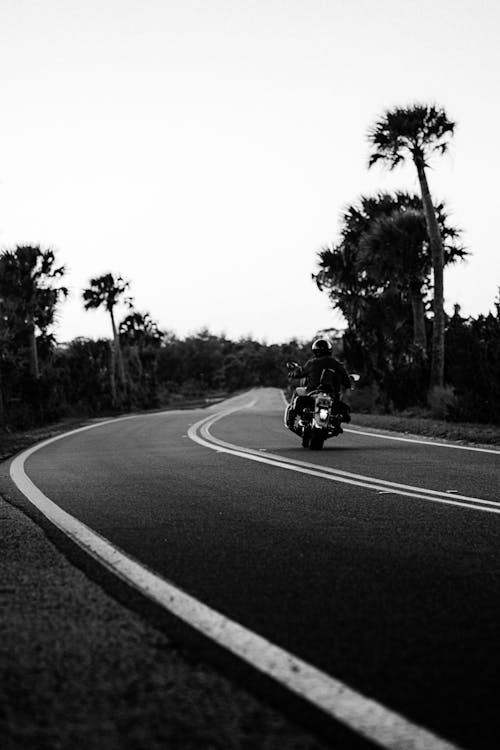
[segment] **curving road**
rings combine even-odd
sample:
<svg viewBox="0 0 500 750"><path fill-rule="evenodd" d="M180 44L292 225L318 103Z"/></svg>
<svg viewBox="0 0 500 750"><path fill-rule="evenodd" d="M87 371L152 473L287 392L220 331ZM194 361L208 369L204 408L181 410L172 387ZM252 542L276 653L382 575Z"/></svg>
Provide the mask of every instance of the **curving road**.
<svg viewBox="0 0 500 750"><path fill-rule="evenodd" d="M498 718L500 538L499 451L471 449L367 432L354 426L319 452L308 451L282 426L283 396L277 389L261 389L205 410L161 413L110 421L62 437L21 455L12 465L12 479L57 525L99 557L153 597L209 636L333 720L386 748L497 748L500 730Z"/></svg>

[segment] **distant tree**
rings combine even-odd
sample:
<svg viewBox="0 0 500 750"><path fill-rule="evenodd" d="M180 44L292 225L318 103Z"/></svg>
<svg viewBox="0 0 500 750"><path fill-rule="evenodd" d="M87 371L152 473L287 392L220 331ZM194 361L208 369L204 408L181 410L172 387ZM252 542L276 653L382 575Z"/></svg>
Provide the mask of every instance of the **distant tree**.
<svg viewBox="0 0 500 750"><path fill-rule="evenodd" d="M65 274L65 266L55 266L55 253L51 250L42 251L39 246L17 246L14 251L4 251L0 256L0 317L3 329L3 338L7 337L11 343L17 341L21 346L26 339L31 374L37 381L40 377L40 369L37 342L37 333L47 338L49 330L55 320L57 304L61 298L67 296L69 290L64 286L58 286L54 283Z"/></svg>
<svg viewBox="0 0 500 750"><path fill-rule="evenodd" d="M116 387L114 377L114 365L117 360L119 381L124 391L127 385L123 358L115 318L115 307L121 301L131 305L130 298L123 297L129 287L129 282L125 281L119 276L115 277L111 272L94 278L90 279L90 286L83 291L84 308L88 310L104 307L110 315L113 339L113 353L110 371L111 385L113 402L116 403L117 399Z"/></svg>
<svg viewBox="0 0 500 750"><path fill-rule="evenodd" d="M453 386L454 402L450 403L448 416L457 421L487 422L500 425L500 290L495 305L495 312L473 318L463 318L460 314L460 306L455 304L455 313L449 320L446 333L447 341L447 356L446 363L447 379Z"/></svg>
<svg viewBox="0 0 500 750"><path fill-rule="evenodd" d="M135 344L139 346L151 345L160 346L164 334L159 328L157 323L151 317L148 313L141 313L134 310L126 316L119 326L120 339L130 344Z"/></svg>
<svg viewBox="0 0 500 750"><path fill-rule="evenodd" d="M405 108L399 107L386 111L371 129L368 136L373 148L369 161L369 167L382 160L391 170L407 158L412 160L416 168L419 181L432 258L434 282L434 308L432 358L430 387L442 386L444 377L444 340L445 328L443 280L444 254L443 244L436 213L431 198L426 172L430 156L437 151L442 154L447 150L449 139L454 131L455 123L449 120L444 109L431 105L416 104Z"/></svg>
<svg viewBox="0 0 500 750"><path fill-rule="evenodd" d="M374 196L361 196L357 203L347 206L341 215L340 224L340 242L332 247L324 247L319 253L319 272L313 276L320 290L326 290L335 307L342 312L352 331L356 330L364 319L366 307L370 306L372 298L378 295L386 285L387 278L391 279L394 274L394 268L388 270L386 264L384 280L378 270L375 274L368 271L374 267L362 246L361 241L377 220L385 217L399 210L422 209L420 197L402 192L390 193L379 193Z"/></svg>
<svg viewBox="0 0 500 750"><path fill-rule="evenodd" d="M64 345L56 346L52 363L53 377L60 396L61 406L71 414L94 415L108 411L114 404L110 393L109 380L109 340L103 339L94 340L79 337Z"/></svg>
<svg viewBox="0 0 500 750"><path fill-rule="evenodd" d="M156 404L157 396L157 381L158 351L162 344L165 335L148 313L142 313L132 310L119 325L119 333L120 341L128 362L128 384L131 389L132 401L139 403L144 407L149 407Z"/></svg>
<svg viewBox="0 0 500 750"><path fill-rule="evenodd" d="M405 285L423 283L425 293L429 290L428 276L432 266L421 198L416 195L399 191L395 193L379 193L374 196L361 196L358 202L346 207L341 217L340 232L341 242L331 247L324 247L319 253L319 272L312 276L321 290L326 290L334 306L342 312L351 329L356 329L359 320L363 319L365 304L391 285L402 289ZM435 207L442 236L444 240L445 262L449 263L465 256L466 252L459 242L460 231L450 225L444 204L440 203Z"/></svg>
<svg viewBox="0 0 500 750"><path fill-rule="evenodd" d="M424 214L421 209L411 207L404 209L400 207L392 212L375 219L361 237L360 242L361 258L367 273L379 278L381 282L391 280L402 294L408 296L412 309L414 341L415 348L423 358L427 359L427 340L425 306L425 297L428 292L428 280L432 265L429 249L429 241ZM449 226L443 204L435 207L444 244L444 265L464 258L467 254L465 250L459 243L460 232Z"/></svg>
<svg viewBox="0 0 500 750"><path fill-rule="evenodd" d="M345 208L341 218L340 242L319 252L319 272L313 276L320 290L327 292L334 306L343 313L349 328L345 341L348 355L355 358L351 366L376 379L379 384L398 381L394 373L402 367L421 366L420 381L427 383L426 346L426 311L432 265L428 237L421 199L418 195L399 192L393 194L381 193L374 196L361 196L358 202ZM460 232L450 225L444 204L435 207L444 244L445 262L449 263L464 257L466 252L460 243Z"/></svg>
<svg viewBox="0 0 500 750"><path fill-rule="evenodd" d="M424 287L428 271L428 257L422 250L426 244L427 235L423 213L414 209L400 211L378 218L362 237L360 247L367 260L371 273L380 275L381 280L389 278L397 290L410 299L412 312L413 334L413 345L425 360L427 356L427 339L425 319Z"/></svg>

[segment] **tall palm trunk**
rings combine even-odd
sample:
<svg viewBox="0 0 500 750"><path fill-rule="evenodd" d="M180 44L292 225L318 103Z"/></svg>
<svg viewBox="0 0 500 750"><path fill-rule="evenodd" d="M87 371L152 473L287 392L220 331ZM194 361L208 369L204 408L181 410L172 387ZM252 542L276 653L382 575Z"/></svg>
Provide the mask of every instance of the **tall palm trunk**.
<svg viewBox="0 0 500 750"><path fill-rule="evenodd" d="M110 314L112 326L114 347L115 349L118 368L118 373L120 384L125 391L126 387L126 378L124 365L120 342L115 322L114 315L112 307L110 310Z"/></svg>
<svg viewBox="0 0 500 750"><path fill-rule="evenodd" d="M422 293L421 284L418 282L410 285L410 294L412 310L413 325L414 341L414 345L421 353L424 359L427 359L427 336L425 322L425 308Z"/></svg>
<svg viewBox="0 0 500 750"><path fill-rule="evenodd" d="M445 320L444 315L444 288L443 283L444 251L440 232L428 185L424 164L423 156L414 156L420 185L425 219L429 237L433 269L434 291L434 313L432 339L432 355L430 381L430 387L442 386L444 381Z"/></svg>
<svg viewBox="0 0 500 750"><path fill-rule="evenodd" d="M115 407L117 406L117 401L116 380L115 376L116 364L115 349L114 342L109 342L109 360L110 364L109 366L110 386L112 406Z"/></svg>
<svg viewBox="0 0 500 750"><path fill-rule="evenodd" d="M32 377L38 380L40 377L39 363L38 356L37 346L35 328L35 324L32 318L29 323L29 341L30 363L30 370Z"/></svg>
<svg viewBox="0 0 500 750"><path fill-rule="evenodd" d="M0 368L0 430L5 429L6 425L6 417L5 413L4 400L2 382L2 377L1 366Z"/></svg>
<svg viewBox="0 0 500 750"><path fill-rule="evenodd" d="M144 370L142 362L140 355L140 349L138 345L134 344L131 348L132 354L136 362L138 372L139 380L142 383L144 375Z"/></svg>

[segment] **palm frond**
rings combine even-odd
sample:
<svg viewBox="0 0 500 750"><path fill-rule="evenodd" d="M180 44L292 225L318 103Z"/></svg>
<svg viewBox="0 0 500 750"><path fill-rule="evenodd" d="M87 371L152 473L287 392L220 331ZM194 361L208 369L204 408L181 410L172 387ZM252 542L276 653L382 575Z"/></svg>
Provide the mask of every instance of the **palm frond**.
<svg viewBox="0 0 500 750"><path fill-rule="evenodd" d="M372 144L373 150L369 159L369 167L381 160L385 162L389 168L393 169L406 158L411 157L414 161L418 159L425 163L429 155L434 152L445 153L448 147L449 138L453 135L455 123L448 118L444 109L436 106L417 103L406 107L397 107L391 110L387 110L368 132L368 140Z"/></svg>

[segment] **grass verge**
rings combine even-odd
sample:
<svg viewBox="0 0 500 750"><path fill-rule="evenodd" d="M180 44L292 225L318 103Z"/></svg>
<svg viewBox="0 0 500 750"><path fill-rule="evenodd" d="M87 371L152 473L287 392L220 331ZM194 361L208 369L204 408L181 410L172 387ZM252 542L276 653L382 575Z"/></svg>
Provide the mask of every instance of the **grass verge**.
<svg viewBox="0 0 500 750"><path fill-rule="evenodd" d="M57 423L41 427L23 431L6 431L0 432L0 462L5 460L34 444L50 438L54 436L88 424L92 420L79 419L63 420Z"/></svg>
<svg viewBox="0 0 500 750"><path fill-rule="evenodd" d="M444 439L466 444L500 446L500 426L489 424L463 423L455 423L428 417L420 417L401 414L375 414L353 413L353 424L378 429L416 435L422 435L437 439Z"/></svg>

